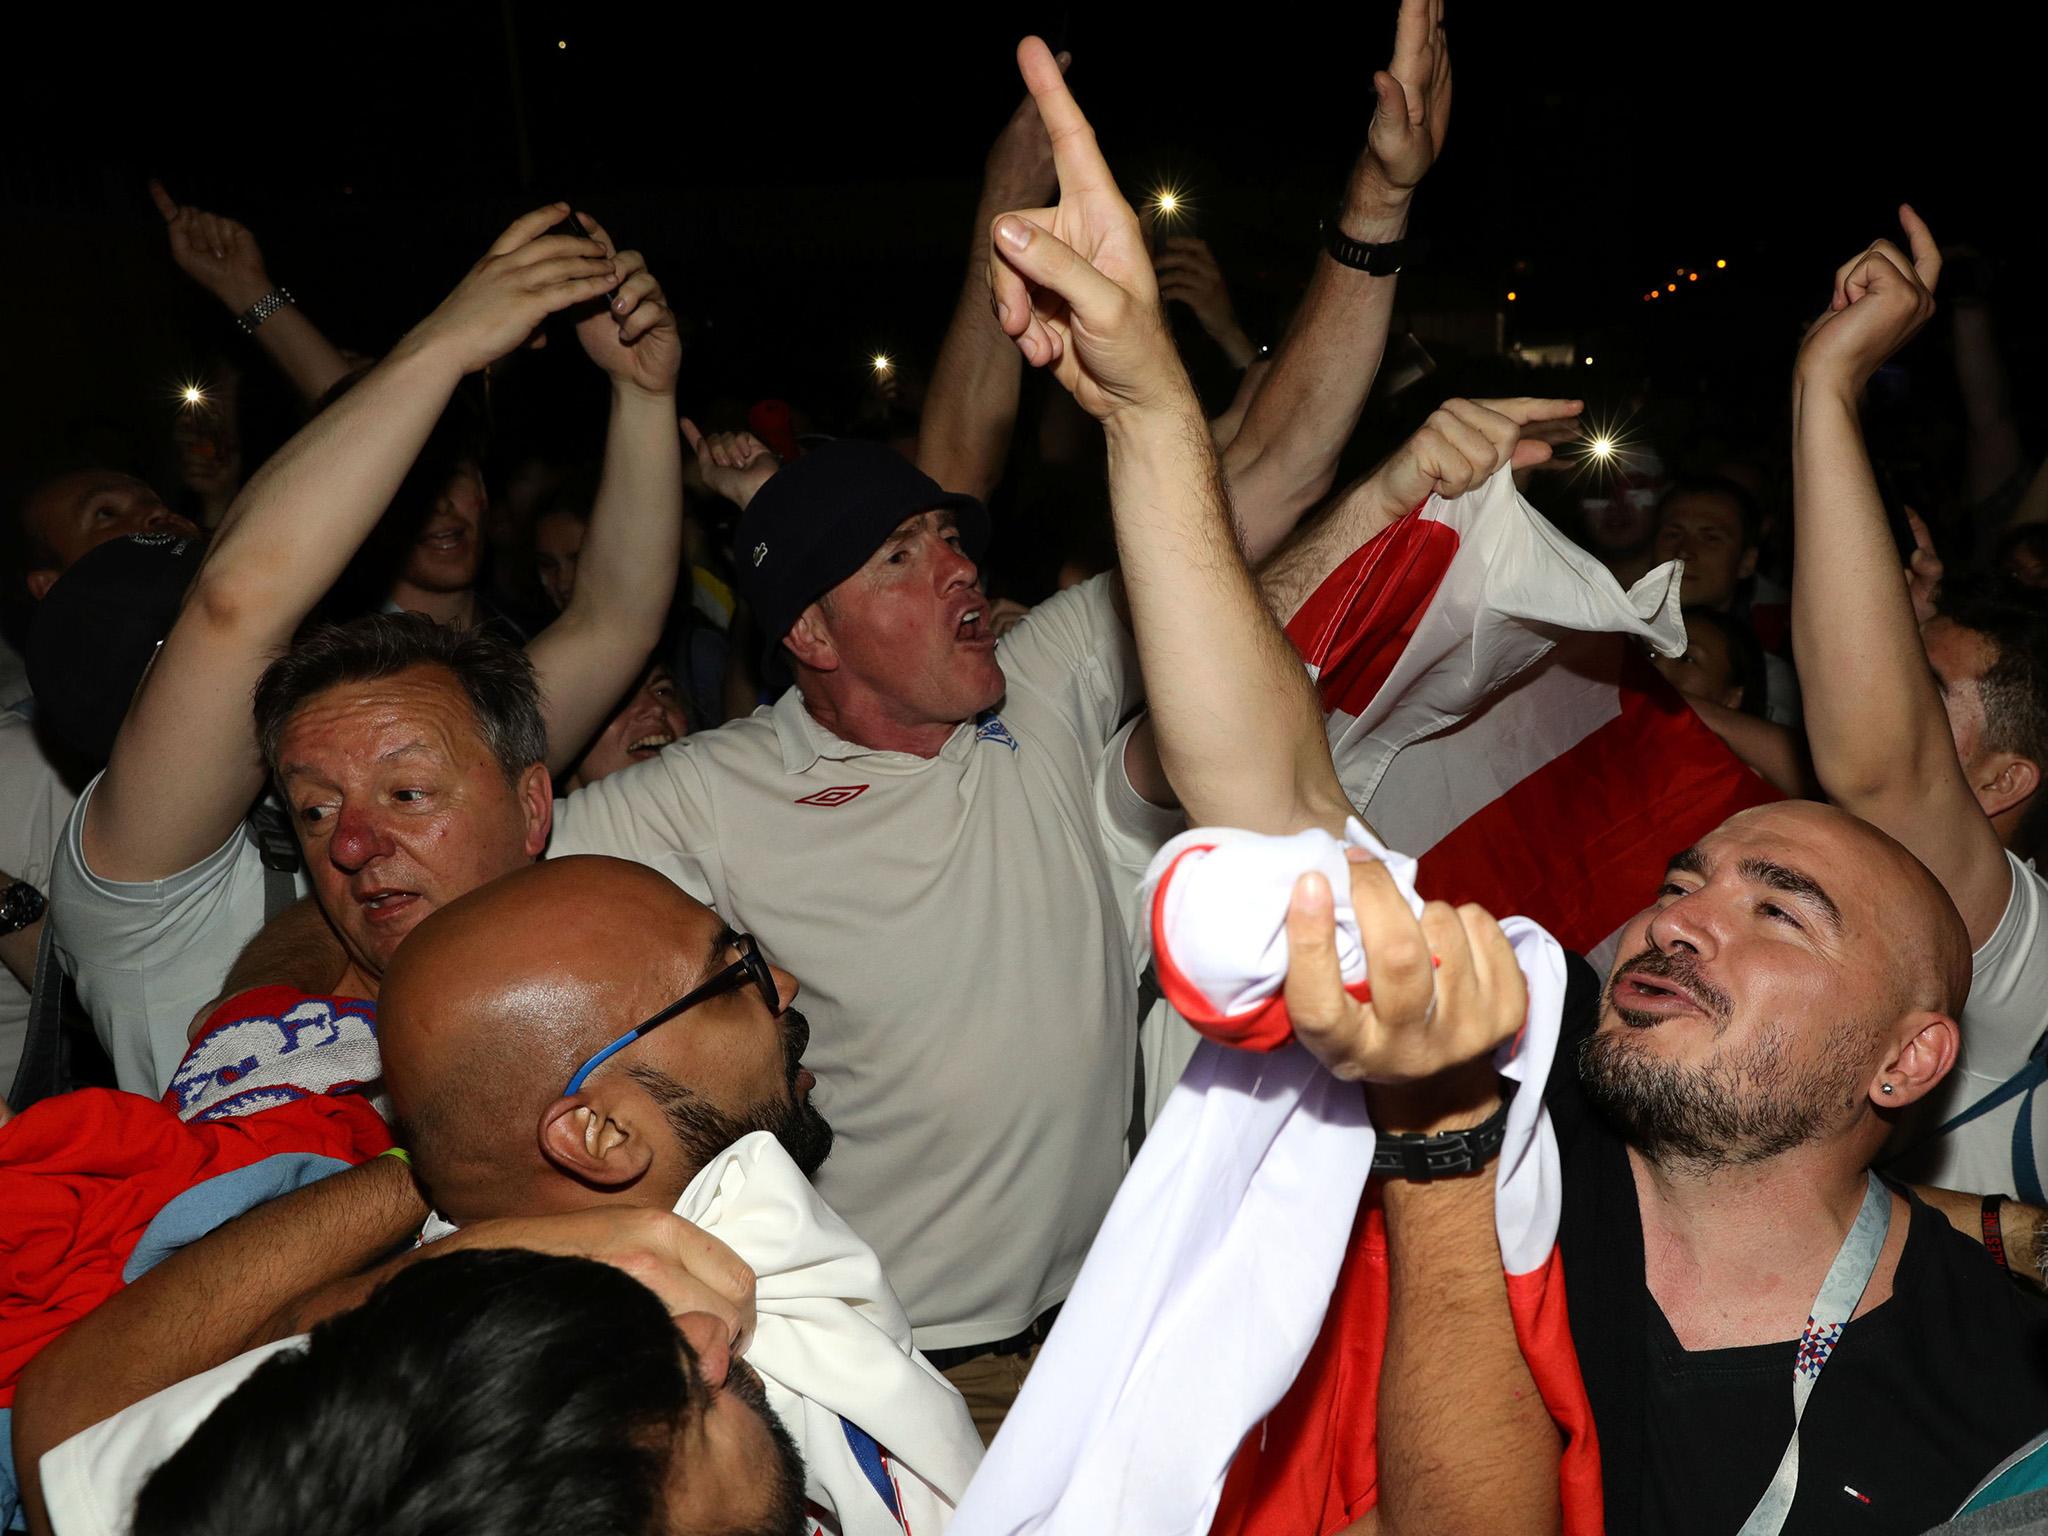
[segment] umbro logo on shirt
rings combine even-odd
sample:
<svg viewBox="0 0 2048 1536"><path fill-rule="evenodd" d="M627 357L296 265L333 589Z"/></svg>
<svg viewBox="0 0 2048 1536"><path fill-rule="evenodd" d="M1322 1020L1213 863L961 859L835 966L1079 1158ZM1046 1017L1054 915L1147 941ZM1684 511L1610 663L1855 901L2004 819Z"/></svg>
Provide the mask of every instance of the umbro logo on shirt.
<svg viewBox="0 0 2048 1536"><path fill-rule="evenodd" d="M838 806L854 799L870 788L867 784L830 787L794 801L797 805Z"/></svg>

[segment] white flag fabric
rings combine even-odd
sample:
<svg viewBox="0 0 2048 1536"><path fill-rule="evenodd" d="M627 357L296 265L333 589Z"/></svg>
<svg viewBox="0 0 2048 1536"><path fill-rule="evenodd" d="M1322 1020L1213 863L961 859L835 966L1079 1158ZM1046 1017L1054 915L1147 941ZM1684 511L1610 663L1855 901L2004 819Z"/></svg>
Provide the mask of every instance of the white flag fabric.
<svg viewBox="0 0 2048 1536"><path fill-rule="evenodd" d="M1336 1081L1297 1043L1258 1053L1203 1042L1176 1087L1120 1189L1054 1329L955 1517L955 1536L1114 1531L1126 1536L1194 1536L1207 1530L1232 1459L1248 1431L1281 1399L1314 1343L1345 1255L1375 1143L1360 1087ZM1354 821L1343 844L1319 831L1283 839L1205 828L1172 840L1147 874L1166 971L1202 978L1203 1007L1265 1012L1284 978L1284 906L1296 877L1318 867L1347 892L1346 844L1386 859L1416 909L1412 863L1392 856ZM1533 1085L1511 1108L1499 1179L1505 1242L1549 1251L1553 1237L1558 1155L1539 1098L1556 1040L1564 984L1561 952L1536 925L1511 919L1510 936L1531 985L1530 1027L1498 1057L1503 1071ZM1360 954L1354 922L1346 952Z"/></svg>

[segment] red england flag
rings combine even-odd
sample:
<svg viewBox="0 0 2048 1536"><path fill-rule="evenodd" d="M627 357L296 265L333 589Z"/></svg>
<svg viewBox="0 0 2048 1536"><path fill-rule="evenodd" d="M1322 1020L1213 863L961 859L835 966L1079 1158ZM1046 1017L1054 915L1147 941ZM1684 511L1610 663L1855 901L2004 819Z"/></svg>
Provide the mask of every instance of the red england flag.
<svg viewBox="0 0 2048 1536"><path fill-rule="evenodd" d="M1623 925L1653 898L1669 858L1734 813L1779 795L1735 758L1647 662L1645 645L1673 655L1684 646L1675 564L1653 571L1628 592L1519 498L1506 471L1453 503L1434 497L1354 552L1300 605L1286 631L1317 679L1334 760L1349 796L1385 842L1418 858L1421 895L1526 916L1599 964ZM1363 1201L1320 1334L1285 1398L1246 1439L1227 1481L1211 1536L1274 1536L1338 1531L1378 1504L1376 1402L1387 1315L1386 1245L1381 1213ZM1597 1439L1569 1332L1563 1266L1555 1244L1559 1189L1541 1184L1499 1193L1495 1207L1510 1306L1523 1354L1565 1443L1559 1471L1564 1531L1589 1536L1603 1529Z"/></svg>
<svg viewBox="0 0 2048 1536"><path fill-rule="evenodd" d="M1286 631L1316 677L1336 766L1350 798L1386 843L1419 858L1424 895L1529 916L1570 949L1596 957L1657 889L1667 858L1738 811L1780 796L1738 760L1647 662L1645 644L1674 655L1684 647L1676 564L1659 567L1624 594L1606 571L1519 498L1505 470L1479 489L1451 503L1434 496L1353 553L1301 604Z"/></svg>

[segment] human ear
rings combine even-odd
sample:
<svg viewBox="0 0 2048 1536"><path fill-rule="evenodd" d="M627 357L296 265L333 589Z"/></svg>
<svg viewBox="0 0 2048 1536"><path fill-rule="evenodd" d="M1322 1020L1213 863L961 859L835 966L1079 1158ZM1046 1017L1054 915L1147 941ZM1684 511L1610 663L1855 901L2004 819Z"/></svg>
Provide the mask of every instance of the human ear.
<svg viewBox="0 0 2048 1536"><path fill-rule="evenodd" d="M609 1095L584 1093L555 1100L542 1115L539 1129L540 1151L553 1168L571 1178L607 1190L622 1188L644 1175L652 1161L652 1144L614 1111L618 1106L608 1103Z"/></svg>
<svg viewBox="0 0 2048 1536"><path fill-rule="evenodd" d="M1911 1016L1899 1044L1883 1064L1867 1091L1872 1103L1880 1109L1893 1109L1912 1103L1929 1093L1943 1080L1954 1065L1959 1047L1959 1032L1955 1021L1942 1014L1922 1011Z"/></svg>
<svg viewBox="0 0 2048 1536"><path fill-rule="evenodd" d="M821 605L814 602L804 609L789 630L784 643L799 663L815 671L836 671L839 663L828 620L824 616Z"/></svg>
<svg viewBox="0 0 2048 1536"><path fill-rule="evenodd" d="M532 764L521 776L515 789L526 826L526 836L523 845L528 858L538 858L546 846L551 829L554 788L547 768L542 764Z"/></svg>

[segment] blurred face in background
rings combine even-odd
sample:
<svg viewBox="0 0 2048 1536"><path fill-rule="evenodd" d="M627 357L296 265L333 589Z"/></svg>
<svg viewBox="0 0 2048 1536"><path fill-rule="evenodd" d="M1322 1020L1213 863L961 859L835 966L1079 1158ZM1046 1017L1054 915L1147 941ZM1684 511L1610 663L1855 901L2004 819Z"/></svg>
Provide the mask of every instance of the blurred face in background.
<svg viewBox="0 0 2048 1536"><path fill-rule="evenodd" d="M88 470L58 476L35 489L21 512L28 532L55 556L56 564L40 563L26 574L30 594L39 601L62 573L97 545L129 535L164 531L178 537L198 537L200 530L188 519L169 510L149 486L128 474L107 470Z"/></svg>
<svg viewBox="0 0 2048 1536"><path fill-rule="evenodd" d="M400 579L421 590L438 593L458 593L476 586L484 551L483 522L489 503L480 467L466 462L460 465L441 488L405 555Z"/></svg>
<svg viewBox="0 0 2048 1536"><path fill-rule="evenodd" d="M1746 542L1741 509L1727 494L1700 492L1673 496L1665 507L1656 534L1656 556L1659 562L1679 557L1685 561L1681 602L1724 610L1733 605L1739 584L1754 572L1758 556L1757 547Z"/></svg>
<svg viewBox="0 0 2048 1536"><path fill-rule="evenodd" d="M656 757L662 748L690 734L687 715L681 692L667 663L658 660L649 665L630 696L577 764L563 787L570 792L638 762Z"/></svg>
<svg viewBox="0 0 2048 1536"><path fill-rule="evenodd" d="M1672 658L1652 653L1652 664L1680 693L1733 709L1740 709L1743 691L1727 637L1719 627L1710 623L1688 624L1687 649L1681 656Z"/></svg>
<svg viewBox="0 0 2048 1536"><path fill-rule="evenodd" d="M565 511L549 511L536 520L534 535L536 572L541 585L557 611L566 608L573 594L577 577L578 560L587 529L584 521Z"/></svg>

